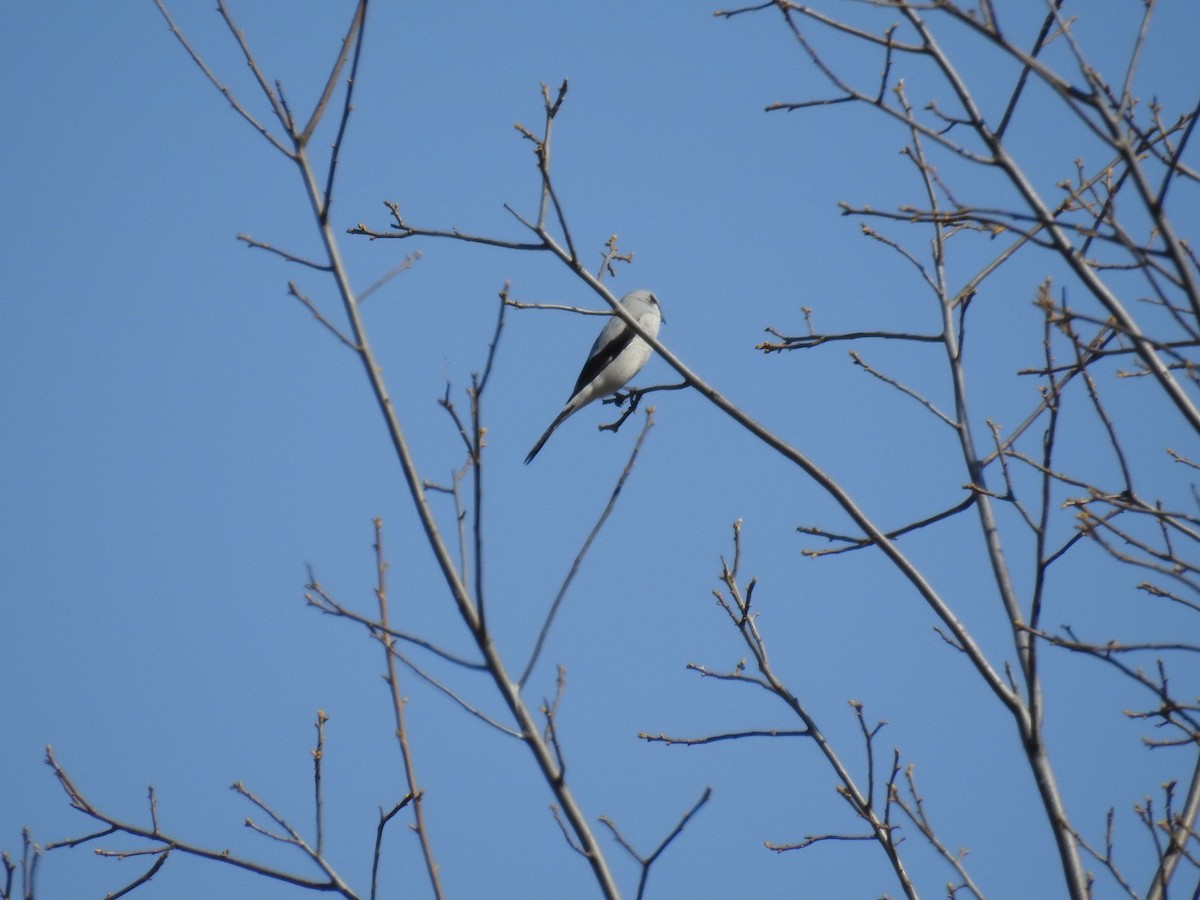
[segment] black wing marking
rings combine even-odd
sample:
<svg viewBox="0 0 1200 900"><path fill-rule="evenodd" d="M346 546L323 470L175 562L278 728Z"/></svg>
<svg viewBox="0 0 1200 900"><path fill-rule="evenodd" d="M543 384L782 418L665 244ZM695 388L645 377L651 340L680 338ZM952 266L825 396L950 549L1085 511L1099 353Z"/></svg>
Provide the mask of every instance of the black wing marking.
<svg viewBox="0 0 1200 900"><path fill-rule="evenodd" d="M626 323L622 322L623 328L616 336L600 349L586 361L568 401L579 393L581 389L596 379L604 369L616 359L630 344L636 336L634 332Z"/></svg>

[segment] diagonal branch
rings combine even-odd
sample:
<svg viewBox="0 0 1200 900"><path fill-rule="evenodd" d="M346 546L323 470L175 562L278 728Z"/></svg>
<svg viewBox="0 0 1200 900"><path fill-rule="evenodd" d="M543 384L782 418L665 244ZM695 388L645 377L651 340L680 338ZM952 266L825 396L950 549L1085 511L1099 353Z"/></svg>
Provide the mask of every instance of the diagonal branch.
<svg viewBox="0 0 1200 900"><path fill-rule="evenodd" d="M624 469L618 479L604 509L578 552L551 605L527 663L518 682L519 688L524 688L534 669L540 656L554 620L577 573L588 551L614 509L618 498L627 480L631 474L642 446L653 425L653 409L648 409L642 430L637 439Z"/></svg>

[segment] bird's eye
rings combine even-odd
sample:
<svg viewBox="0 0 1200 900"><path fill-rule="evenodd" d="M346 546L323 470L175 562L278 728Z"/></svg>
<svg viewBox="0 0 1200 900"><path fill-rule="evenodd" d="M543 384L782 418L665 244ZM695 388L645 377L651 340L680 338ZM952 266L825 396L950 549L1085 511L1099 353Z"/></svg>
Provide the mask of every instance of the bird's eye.
<svg viewBox="0 0 1200 900"><path fill-rule="evenodd" d="M658 301L657 297L653 294L651 294L649 298L652 303L657 306L658 305Z"/></svg>

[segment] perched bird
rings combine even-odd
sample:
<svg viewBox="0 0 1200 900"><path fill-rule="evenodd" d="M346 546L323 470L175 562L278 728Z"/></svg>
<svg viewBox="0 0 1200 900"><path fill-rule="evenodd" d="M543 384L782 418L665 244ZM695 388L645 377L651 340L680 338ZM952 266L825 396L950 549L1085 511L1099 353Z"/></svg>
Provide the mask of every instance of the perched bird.
<svg viewBox="0 0 1200 900"><path fill-rule="evenodd" d="M593 401L617 392L644 367L651 354L651 347L630 328L621 317L614 314L596 339L567 403L526 457L525 464L531 462L557 427L571 415ZM648 290L634 290L621 299L618 304L630 314L649 335L656 338L663 320L657 298Z"/></svg>

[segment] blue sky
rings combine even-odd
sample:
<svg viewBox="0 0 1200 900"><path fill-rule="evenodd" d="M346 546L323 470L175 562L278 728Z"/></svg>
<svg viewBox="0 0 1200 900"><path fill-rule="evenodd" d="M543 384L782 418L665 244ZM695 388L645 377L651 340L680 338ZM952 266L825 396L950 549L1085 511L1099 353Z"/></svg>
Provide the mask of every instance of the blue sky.
<svg viewBox="0 0 1200 900"><path fill-rule="evenodd" d="M377 647L361 631L304 607L305 565L345 604L372 609L372 517L384 518L395 615L404 627L464 653L471 646L438 579L359 364L287 294L288 279L336 316L329 280L238 243L238 232L303 255L320 249L297 174L206 82L148 3L5 5L0 15L7 210L0 237L3 295L0 651L6 711L0 738L0 847L17 854L24 825L41 844L88 832L41 761L47 743L92 801L144 820L146 785L157 786L160 820L183 837L305 872L305 863L241 827L251 809L227 788L237 779L306 829L311 822L313 718L324 708L330 859L365 896L376 815L404 793ZM652 287L663 303L663 340L718 388L838 477L885 528L957 503L965 477L947 428L850 364L843 345L767 358L753 350L768 325L799 334L807 306L819 330L937 330L936 310L906 265L838 212L839 200L882 208L921 199L900 131L841 107L767 115L767 103L830 95L774 14L717 20L705 4L519 4L380 3L373 9L333 214L337 228L387 226L386 199L420 225L523 238L504 204L532 214L539 189L531 151L512 124L541 125L540 84L571 83L554 139L554 173L577 241L595 260L610 233L635 257L612 288ZM859 774L864 754L848 700L858 700L915 770L946 844L970 848L971 873L992 896L1031 896L1061 880L1011 723L961 660L932 632L933 616L883 559L863 552L810 561L796 526L850 527L819 489L694 394L657 394L656 425L616 509L576 581L528 694L552 694L555 662L569 670L560 726L570 778L589 816L607 815L648 852L710 784L714 797L652 870L651 896L877 896L899 892L878 849L844 842L776 856L761 844L858 829L809 742L741 741L687 749L644 745L637 731L683 735L797 726L778 702L747 686L701 681L685 664L731 670L747 652L711 597L734 520L743 519L743 579L757 574L760 623L775 662ZM484 407L488 431L487 594L497 644L518 669L560 580L607 499L636 433L596 433L608 410L592 406L565 424L529 468L520 461L567 396L599 320L510 310ZM465 387L483 364L503 284L520 300L597 306L598 300L548 257L421 239L393 243L343 235L341 246L359 290L419 248L423 258L366 302L368 325L424 478L445 484L461 461L461 442L437 401L447 389L465 411ZM586 896L593 887L580 860L564 846L528 752L410 679L408 714L436 850L450 896ZM1129 810L1162 781L1189 771L1182 751L1147 752L1121 710L1146 704L1131 685L1088 661L1048 653L1050 737L1075 824L1098 840L1108 806L1118 809L1118 846L1139 885L1148 842ZM1040 362L1034 291L1046 276L1066 285L1060 263L1030 253L988 284L972 324L977 420L1017 424L1036 400L1036 385L1012 372ZM350 4L268 2L233 5L251 46L298 110L310 108L346 25ZM1100 635L1195 630L1176 609L1147 620L1129 574L1084 551L1064 566L1048 625L1087 623ZM996 661L1013 653L971 521L904 542ZM1186 4L1164 4L1143 69L1145 87L1172 116L1195 106L1200 14ZM1098 153L1049 98L1036 93L1012 142L1044 191ZM1138 450L1194 449L1195 439L1143 380L1112 381L1111 399ZM265 121L269 115L212 3L176 3L172 13L214 70ZM48 854L39 873L42 897L102 896L135 878L146 862L99 860L83 849ZM221 866L173 857L137 897L295 896ZM859 348L870 363L947 404L944 361L934 352L878 343ZM1080 12L1079 37L1100 66L1121 66L1134 14L1108 1ZM383 884L417 894L426 888L414 839L394 826L385 853ZM905 846L919 888L936 897L952 874L913 833ZM501 712L490 682L430 664L481 707ZM1178 467L1147 466L1146 494L1187 501ZM996 198L994 180L946 165L965 195ZM962 42L960 63L990 97L988 62ZM637 871L602 831L619 882L631 896ZM974 245L951 262L951 277L964 277L989 249ZM1085 449L1097 425L1081 413L1069 439ZM1110 478L1109 459L1082 451L1080 466ZM639 384L673 380L661 361L651 361ZM895 225L891 232L920 252L928 238ZM1195 235L1195 205L1177 224ZM1013 556L1030 549L1014 528ZM915 100L927 81L907 75Z"/></svg>

